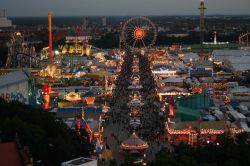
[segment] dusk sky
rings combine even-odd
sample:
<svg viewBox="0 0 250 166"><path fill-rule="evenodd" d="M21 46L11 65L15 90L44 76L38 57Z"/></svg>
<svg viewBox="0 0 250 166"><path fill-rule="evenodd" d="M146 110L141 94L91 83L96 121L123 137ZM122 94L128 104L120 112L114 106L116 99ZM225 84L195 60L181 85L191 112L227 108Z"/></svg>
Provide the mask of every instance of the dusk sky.
<svg viewBox="0 0 250 166"><path fill-rule="evenodd" d="M117 15L198 15L198 10L199 0L0 0L0 7L1 9L5 8L8 16L46 16L48 11L52 10L55 16L99 16L104 15L108 16ZM250 0L206 0L205 2L207 9L205 14L250 14Z"/></svg>

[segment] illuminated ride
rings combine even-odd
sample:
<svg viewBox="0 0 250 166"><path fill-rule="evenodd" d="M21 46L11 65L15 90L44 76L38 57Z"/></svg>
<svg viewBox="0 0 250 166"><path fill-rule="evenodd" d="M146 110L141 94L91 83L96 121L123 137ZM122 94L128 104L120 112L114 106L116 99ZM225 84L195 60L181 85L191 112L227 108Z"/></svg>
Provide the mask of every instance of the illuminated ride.
<svg viewBox="0 0 250 166"><path fill-rule="evenodd" d="M131 49L138 48L149 48L153 46L156 41L157 34L157 30L156 27L152 21L145 17L141 16L135 16L137 17L133 17L126 21L122 28L121 35L122 42L126 45L125 46Z"/></svg>
<svg viewBox="0 0 250 166"><path fill-rule="evenodd" d="M6 68L19 68L30 67L34 67L38 65L38 57L37 59L36 54L35 47L32 45L37 42L29 42L24 40L24 35L19 32L14 32L11 36L10 40L11 41L7 42L8 52L8 54L6 62Z"/></svg>
<svg viewBox="0 0 250 166"><path fill-rule="evenodd" d="M122 142L120 146L122 150L127 151L131 153L139 153L144 151L149 147L147 143L148 142L145 142L138 137L135 133L134 131L131 136L126 140Z"/></svg>
<svg viewBox="0 0 250 166"><path fill-rule="evenodd" d="M242 46L246 46L246 47L250 46L250 43L249 38L250 32L243 34L239 36L239 45Z"/></svg>

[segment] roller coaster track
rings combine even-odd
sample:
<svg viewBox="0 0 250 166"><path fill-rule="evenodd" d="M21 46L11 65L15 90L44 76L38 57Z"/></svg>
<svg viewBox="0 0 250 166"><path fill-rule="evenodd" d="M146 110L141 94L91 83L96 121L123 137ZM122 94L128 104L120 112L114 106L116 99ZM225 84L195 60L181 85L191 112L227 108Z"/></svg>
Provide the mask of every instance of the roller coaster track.
<svg viewBox="0 0 250 166"><path fill-rule="evenodd" d="M246 47L250 46L250 43L249 38L250 32L248 32L239 36L239 45L244 46L248 46Z"/></svg>
<svg viewBox="0 0 250 166"><path fill-rule="evenodd" d="M6 63L6 68L15 67L33 67L33 65L35 65L38 60L38 58L33 55L24 53L17 53L13 56L9 55L8 56Z"/></svg>

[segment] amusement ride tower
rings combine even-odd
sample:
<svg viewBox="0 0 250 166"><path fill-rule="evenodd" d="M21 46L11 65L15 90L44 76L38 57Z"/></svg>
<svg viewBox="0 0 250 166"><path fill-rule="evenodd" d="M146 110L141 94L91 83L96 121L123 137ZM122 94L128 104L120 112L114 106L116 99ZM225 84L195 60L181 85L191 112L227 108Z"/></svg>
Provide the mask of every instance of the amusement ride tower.
<svg viewBox="0 0 250 166"><path fill-rule="evenodd" d="M198 9L200 10L200 28L199 26L200 32L200 56L204 57L203 56L204 52L203 46L204 38L205 27L205 23L204 19L205 15L204 14L206 9L205 5L204 0L200 0L200 5Z"/></svg>
<svg viewBox="0 0 250 166"><path fill-rule="evenodd" d="M48 28L49 42L49 58L51 62L52 60L52 55L53 57L52 52L52 12L48 12Z"/></svg>

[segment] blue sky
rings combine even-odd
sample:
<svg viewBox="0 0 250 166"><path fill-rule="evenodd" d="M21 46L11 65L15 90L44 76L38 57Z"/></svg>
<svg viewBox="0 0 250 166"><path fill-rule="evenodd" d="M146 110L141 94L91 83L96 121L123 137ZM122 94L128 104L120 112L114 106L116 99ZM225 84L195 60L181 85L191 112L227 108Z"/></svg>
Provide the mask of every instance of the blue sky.
<svg viewBox="0 0 250 166"><path fill-rule="evenodd" d="M108 16L113 15L197 15L198 13L197 8L199 4L199 0L0 0L0 9L5 8L8 16L46 16L48 11L51 10L53 11L54 15L61 16L97 16L104 15ZM206 14L250 14L250 0L205 0L206 8L207 6Z"/></svg>

